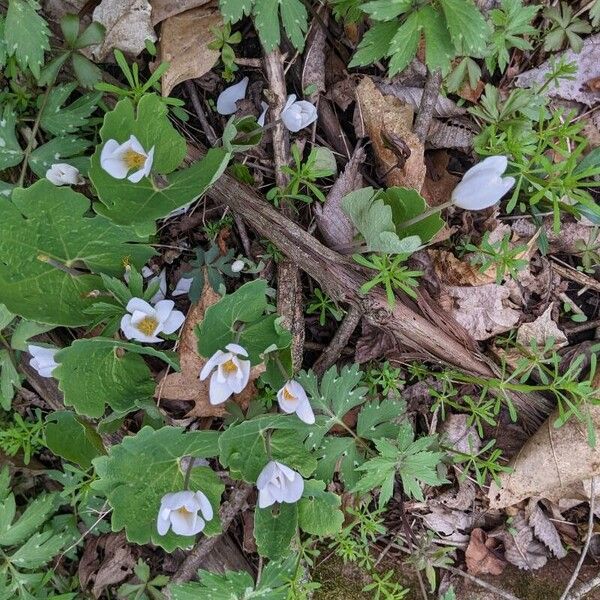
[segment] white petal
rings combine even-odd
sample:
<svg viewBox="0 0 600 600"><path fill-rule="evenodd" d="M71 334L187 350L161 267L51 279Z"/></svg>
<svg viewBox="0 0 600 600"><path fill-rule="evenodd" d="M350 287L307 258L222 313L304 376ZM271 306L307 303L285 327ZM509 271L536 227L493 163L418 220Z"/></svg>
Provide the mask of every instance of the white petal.
<svg viewBox="0 0 600 600"><path fill-rule="evenodd" d="M193 281L192 277L187 278L182 276L177 283L176 286L171 295L174 297L186 294L188 293L191 287Z"/></svg>
<svg viewBox="0 0 600 600"><path fill-rule="evenodd" d="M130 148L137 153L145 156L147 155L143 147L135 135L131 134L128 143L129 148Z"/></svg>
<svg viewBox="0 0 600 600"><path fill-rule="evenodd" d="M152 298L150 300L150 304L155 304L160 301L165 299L167 290L166 273L166 269L163 269L158 276L153 277L149 280L148 285L150 285L158 281L159 285L159 288ZM148 267L144 267L145 270ZM144 275L146 277L149 275Z"/></svg>
<svg viewBox="0 0 600 600"><path fill-rule="evenodd" d="M195 513L187 515L183 515L176 511L171 513L170 518L173 532L180 535L191 536L195 535L203 530L205 525L204 520Z"/></svg>
<svg viewBox="0 0 600 600"><path fill-rule="evenodd" d="M232 391L228 383L222 383L218 381L217 373L213 373L210 381L209 392L209 400L211 405L218 405L223 403L232 395Z"/></svg>
<svg viewBox="0 0 600 600"><path fill-rule="evenodd" d="M277 468L281 474L283 474L288 481L292 481L296 476L300 476L295 471L286 465L280 462L276 461Z"/></svg>
<svg viewBox="0 0 600 600"><path fill-rule="evenodd" d="M240 393L246 386L248 384L250 371L250 361L240 360L234 357L234 361L238 364L238 373L228 376L229 386L235 394Z"/></svg>
<svg viewBox="0 0 600 600"><path fill-rule="evenodd" d="M133 183L138 183L145 175L144 169L142 168L128 176L127 179Z"/></svg>
<svg viewBox="0 0 600 600"><path fill-rule="evenodd" d="M266 102L262 101L261 102L262 112L258 118L257 123L260 127L264 127L266 119L266 115L268 111L269 107L269 106Z"/></svg>
<svg viewBox="0 0 600 600"><path fill-rule="evenodd" d="M226 355L223 351L217 350L213 355L206 363L200 372L199 379L202 380L206 379L213 369L219 365L222 357Z"/></svg>
<svg viewBox="0 0 600 600"><path fill-rule="evenodd" d="M212 520L213 516L214 516L212 507L206 495L202 491L197 491L195 494L199 504L200 510L205 520L208 521Z"/></svg>
<svg viewBox="0 0 600 600"><path fill-rule="evenodd" d="M147 176L150 174L153 163L153 159L154 155L155 147L153 146L148 153L147 158L145 162L143 167L145 176Z"/></svg>
<svg viewBox="0 0 600 600"><path fill-rule="evenodd" d="M244 77L240 82L225 89L221 93L218 97L217 102L217 112L222 115L229 115L234 114L237 110L236 102L243 99L245 97L249 79L248 77Z"/></svg>
<svg viewBox="0 0 600 600"><path fill-rule="evenodd" d="M119 143L113 139L109 139L104 145L101 152L101 158L100 158L102 167L104 161L109 158L114 158L114 154L116 153L119 148Z"/></svg>
<svg viewBox="0 0 600 600"><path fill-rule="evenodd" d="M170 528L171 522L169 517L164 518L161 511L157 518L157 523L156 525L159 535L166 535Z"/></svg>
<svg viewBox="0 0 600 600"><path fill-rule="evenodd" d="M283 110L282 108L282 113L284 112L288 109L296 102L297 96L294 94L290 94L287 98Z"/></svg>
<svg viewBox="0 0 600 600"><path fill-rule="evenodd" d="M189 499L193 499L194 495L192 491L186 490L182 490L184 491L169 493L164 495L161 500L161 508L166 508L171 510L175 510L181 508Z"/></svg>
<svg viewBox="0 0 600 600"><path fill-rule="evenodd" d="M119 179L123 179L127 176L128 168L123 161L119 158L106 158L101 164L102 168L110 175L115 178Z"/></svg>
<svg viewBox="0 0 600 600"><path fill-rule="evenodd" d="M304 489L304 480L300 475L296 473L296 476L293 481L290 482L285 486L284 491L283 501L289 503L294 503L298 501L301 497Z"/></svg>
<svg viewBox="0 0 600 600"><path fill-rule="evenodd" d="M120 327L123 333L127 339L134 339L139 332L137 329L132 326L131 321L131 314L127 314L122 317Z"/></svg>
<svg viewBox="0 0 600 600"><path fill-rule="evenodd" d="M170 300L162 300L157 303L154 307L156 314L157 319L162 323L163 323L167 320L173 309L174 305L174 301Z"/></svg>
<svg viewBox="0 0 600 600"><path fill-rule="evenodd" d="M170 334L175 332L181 327L185 320L185 315L181 311L173 310L167 319L162 325L162 331L166 334Z"/></svg>
<svg viewBox="0 0 600 600"><path fill-rule="evenodd" d="M305 423L310 425L315 423L315 416L309 401L306 399L299 402L297 408L296 413L299 419Z"/></svg>
<svg viewBox="0 0 600 600"><path fill-rule="evenodd" d="M144 265L141 270L141 273L144 278L146 278L151 277L154 273L154 272L151 268L146 265Z"/></svg>
<svg viewBox="0 0 600 600"><path fill-rule="evenodd" d="M501 175L505 172L508 165L508 161L506 156L490 156L472 167L463 175L463 182L466 178L467 180L481 172L488 169L492 171L497 175Z"/></svg>
<svg viewBox="0 0 600 600"><path fill-rule="evenodd" d="M257 479L256 485L259 490L264 489L271 480L278 472L278 464L274 461L269 461L265 466L259 475Z"/></svg>
<svg viewBox="0 0 600 600"><path fill-rule="evenodd" d="M132 313L135 311L139 311L145 313L143 314L154 316L155 312L154 308L146 301L140 298L133 298L128 301L126 308L128 312Z"/></svg>
<svg viewBox="0 0 600 600"><path fill-rule="evenodd" d="M231 271L235 273L241 272L244 269L245 265L244 261L238 259L231 264Z"/></svg>
<svg viewBox="0 0 600 600"><path fill-rule="evenodd" d="M271 494L269 488L259 490L258 498L258 504L259 508L265 508L275 503L275 498Z"/></svg>
<svg viewBox="0 0 600 600"><path fill-rule="evenodd" d="M241 346L237 344L233 343L231 343L226 346L226 350L228 350L233 353L247 357L248 355L247 351Z"/></svg>

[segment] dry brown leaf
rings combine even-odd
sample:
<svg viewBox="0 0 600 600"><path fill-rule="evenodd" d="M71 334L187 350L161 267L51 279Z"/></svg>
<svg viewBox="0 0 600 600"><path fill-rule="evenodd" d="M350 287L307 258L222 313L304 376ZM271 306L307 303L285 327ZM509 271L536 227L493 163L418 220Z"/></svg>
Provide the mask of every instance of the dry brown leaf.
<svg viewBox="0 0 600 600"><path fill-rule="evenodd" d="M465 558L468 572L473 575L489 574L496 575L500 575L506 566L506 562L501 556L498 551L499 541L490 537L480 528L476 528L471 533L470 541L465 553Z"/></svg>
<svg viewBox="0 0 600 600"><path fill-rule="evenodd" d="M543 348L549 339L553 337L554 343L553 348L558 349L564 346L568 345L568 340L564 333L558 328L557 324L553 321L551 316L554 304L552 302L542 314L532 322L523 324L518 328L517 335L517 342L525 347L529 347L532 341L536 341L538 346Z"/></svg>
<svg viewBox="0 0 600 600"><path fill-rule="evenodd" d="M508 465L513 471L500 475L501 488L493 482L490 486L488 497L492 508L504 508L531 497L541 497L556 501L563 498L578 498L583 499L587 497L583 482L600 474L600 448L598 443L594 449L588 443L586 426L574 417L570 418L561 428L556 428L553 424L557 417L555 412L525 444L521 450ZM600 406L588 405L589 414L596 429L600 429Z"/></svg>
<svg viewBox="0 0 600 600"><path fill-rule="evenodd" d="M215 38L212 29L223 25L223 20L221 14L216 7L207 6L195 8L179 14L166 18L162 24L159 48L159 62L169 62L170 66L162 78L162 92L164 96L168 96L174 87L180 83L187 80L201 77L213 67L219 59L219 52L207 47Z"/></svg>
<svg viewBox="0 0 600 600"><path fill-rule="evenodd" d="M322 10L320 15L314 18L310 29L310 33L307 40L302 73L302 90L313 86L314 90L308 98L311 102L315 102L320 94L326 91L325 74L326 40L326 28L328 21L328 12Z"/></svg>
<svg viewBox="0 0 600 600"><path fill-rule="evenodd" d="M225 404L214 406L209 403L209 379L199 381L199 374L206 360L197 353L197 341L195 331L195 326L203 320L206 309L218 301L221 297L207 285L204 289L199 302L191 308L186 317L180 339L179 352L181 372L168 374L158 383L155 392L155 397L168 399L195 402L193 406L186 416L200 417L223 416L226 412ZM250 381L242 392L232 397L244 410L250 401L256 394L256 389L253 382L264 370L263 365L252 369L250 373Z"/></svg>
<svg viewBox="0 0 600 600"><path fill-rule="evenodd" d="M459 544L466 544L469 540L469 535L466 533L473 527L473 516L462 511L458 510L452 510L443 506L433 506L431 511L423 516L424 521L429 529L435 531L442 536L446 541L450 541Z"/></svg>
<svg viewBox="0 0 600 600"><path fill-rule="evenodd" d="M544 566L547 561L547 557L545 549L543 545L534 539L533 529L528 524L521 511L513 519L511 523L510 530L502 532L501 536L504 542L505 550L505 559L519 568L525 570L535 570Z"/></svg>
<svg viewBox="0 0 600 600"><path fill-rule="evenodd" d="M450 156L445 150L436 150L428 153L427 160L427 175L421 193L429 206L438 206L445 203L450 199L452 191L461 179L448 171L448 167ZM452 230L446 225L442 231L437 234L434 241L440 241L440 234L448 235Z"/></svg>
<svg viewBox="0 0 600 600"><path fill-rule="evenodd" d="M585 39L583 48L579 54L570 49L558 55L554 55L539 67L520 74L516 79L516 86L521 87L530 87L535 84L543 84L546 80L546 76L553 68L553 62L562 59L577 66L577 72L574 78L563 78L558 81L558 85L551 85L547 87L547 94L551 96L574 101L590 106L597 104L600 99L599 93L590 90L586 83L600 75L600 34L596 34Z"/></svg>
<svg viewBox="0 0 600 600"><path fill-rule="evenodd" d="M494 273L484 273L480 272L478 267L468 262L459 259L450 252L444 250L428 249L428 254L432 259L435 272L440 281L447 285L456 286L477 286L486 285L494 282L496 278Z"/></svg>
<svg viewBox="0 0 600 600"><path fill-rule="evenodd" d="M365 153L363 149L357 146L349 162L330 190L323 205L314 204L317 225L326 243L330 248L340 247L350 247L354 239L354 227L348 216L344 213L341 207L341 202L344 196L357 189L361 188L363 184L363 179L359 170L365 159Z"/></svg>
<svg viewBox="0 0 600 600"><path fill-rule="evenodd" d="M559 534L554 524L540 507L537 501L532 500L528 508L530 512L528 521L534 532L536 537L546 545L558 559L563 558L568 554L564 548Z"/></svg>
<svg viewBox="0 0 600 600"><path fill-rule="evenodd" d="M466 414L450 414L440 427L440 431L447 445L451 446L455 451L468 454L472 453L476 454L479 450L481 446L481 441L474 426L469 426L467 422L468 418Z"/></svg>
<svg viewBox="0 0 600 600"><path fill-rule="evenodd" d="M152 22L154 26L166 19L173 16L207 4L215 0L150 0L152 7Z"/></svg>
<svg viewBox="0 0 600 600"><path fill-rule="evenodd" d="M579 247L581 243L592 243L600 238L598 232L585 221L571 222L565 221L561 223L561 227L558 233L553 230L552 221L552 217L548 217L543 220L542 229L548 239L550 250L550 254L557 254L561 253L570 254L575 254L581 251ZM528 219L516 219L512 224L513 232L520 237L527 239L534 235L538 227Z"/></svg>
<svg viewBox="0 0 600 600"><path fill-rule="evenodd" d="M382 81L377 83L377 88L384 94L394 96L406 104L412 106L413 110L418 110L420 106L423 93L423 89L419 87L406 86L395 83L389 83ZM465 114L467 109L458 106L454 101L440 94L433 109L433 116L439 118L445 118Z"/></svg>
<svg viewBox="0 0 600 600"><path fill-rule="evenodd" d="M151 14L152 10L148 0L103 0L93 11L93 20L102 24L105 28L105 36L102 43L91 48L92 54L96 60L101 61L110 53L112 49L117 48L130 55L136 56L145 49L145 40L156 41L156 37L152 24Z"/></svg>
<svg viewBox="0 0 600 600"><path fill-rule="evenodd" d="M475 133L469 128L468 123L460 124L447 123L433 118L427 136L427 146L436 149L445 149L454 148L466 151L470 151Z"/></svg>
<svg viewBox="0 0 600 600"><path fill-rule="evenodd" d="M424 147L412 130L414 111L410 106L390 95L384 96L369 77L364 77L356 89L357 106L355 118L360 124L357 130L359 137L368 136L371 140L380 171L388 186L400 186L412 188L420 191L423 184L426 172L424 161Z"/></svg>
<svg viewBox="0 0 600 600"><path fill-rule="evenodd" d="M475 287L464 287L443 285L439 302L453 317L462 326L478 341L486 340L493 336L511 330L517 323L521 315L520 311L515 309L509 299L510 291L504 287L496 284L488 284Z"/></svg>
<svg viewBox="0 0 600 600"><path fill-rule="evenodd" d="M372 325L363 318L361 329L361 337L356 341L354 361L360 364L386 356L390 352L398 348L398 344L395 338L392 334Z"/></svg>

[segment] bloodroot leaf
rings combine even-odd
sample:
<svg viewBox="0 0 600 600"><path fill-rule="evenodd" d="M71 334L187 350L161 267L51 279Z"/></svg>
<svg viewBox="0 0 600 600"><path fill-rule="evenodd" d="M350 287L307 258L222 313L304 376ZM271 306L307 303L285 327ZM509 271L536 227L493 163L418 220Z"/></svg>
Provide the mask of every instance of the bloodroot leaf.
<svg viewBox="0 0 600 600"><path fill-rule="evenodd" d="M171 530L164 536L159 535L156 528L156 521L162 498L167 493L184 490L185 469L181 462L184 457L205 458L215 456L218 452L217 444L219 433L215 431L197 431L187 432L180 428L167 426L156 431L147 425L134 436L126 437L121 443L111 447L107 456L94 459L93 463L99 479L92 484L93 488L104 493L112 509L112 531L125 530L128 541L140 544L152 543L160 546L168 552L191 545L196 538L174 534ZM207 496L214 511L214 518L207 523L202 535L214 535L220 532L218 512L224 487L219 478L209 467L199 466L192 469L188 488L193 491L201 491Z"/></svg>
<svg viewBox="0 0 600 600"><path fill-rule="evenodd" d="M125 260L139 268L155 253L128 227L118 227L102 217L85 217L91 205L86 197L66 187L57 187L46 180L40 180L27 189L15 189L10 200L0 202L0 286L3 302L11 312L41 323L70 326L80 326L90 323L94 317L84 312L94 301L89 292L103 288L101 278L88 272L121 275Z"/></svg>

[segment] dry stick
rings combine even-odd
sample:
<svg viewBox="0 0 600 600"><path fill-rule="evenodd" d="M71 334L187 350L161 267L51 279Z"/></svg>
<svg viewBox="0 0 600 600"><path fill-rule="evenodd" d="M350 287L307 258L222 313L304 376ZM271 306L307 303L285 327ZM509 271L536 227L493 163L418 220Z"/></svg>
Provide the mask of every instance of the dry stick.
<svg viewBox="0 0 600 600"><path fill-rule="evenodd" d="M565 600L569 597L569 593L576 581L585 560L593 534L595 498L595 481L593 477L590 482L590 495L589 508L588 529L585 543L576 567L565 589L559 600Z"/></svg>
<svg viewBox="0 0 600 600"><path fill-rule="evenodd" d="M462 577L495 594L500 598L507 600L520 600L518 597L508 592L503 591L495 586L484 581L457 568L449 566L445 566L444 569L454 574Z"/></svg>
<svg viewBox="0 0 600 600"><path fill-rule="evenodd" d="M439 69L434 71L429 71L427 77L423 91L418 114L415 120L413 131L423 144L425 142L432 120L435 106L437 102L442 79L441 72Z"/></svg>
<svg viewBox="0 0 600 600"><path fill-rule="evenodd" d="M284 325L292 331L292 363L294 371L301 367L303 355L303 346L305 334L300 272L297 266L291 260L285 259L278 264L277 281L277 302L278 312L282 316ZM289 142L289 135L280 118L281 112L285 105L287 94L283 64L283 58L278 48L270 52L265 53L265 68L269 84L270 100L273 129L272 134L276 184L280 188L285 188L289 182L289 177L282 171L282 167L288 165L290 161ZM282 211L290 220L293 216L292 207L282 205ZM241 210L240 214L245 215L245 211Z"/></svg>
<svg viewBox="0 0 600 600"><path fill-rule="evenodd" d="M600 586L600 575L598 575L589 581L581 585L573 590L570 595L568 600L580 600L596 588Z"/></svg>
<svg viewBox="0 0 600 600"><path fill-rule="evenodd" d="M351 306L348 311L330 343L321 354L312 367L315 373L320 376L337 361L347 344L351 336L358 325L362 316L360 310L355 306Z"/></svg>
<svg viewBox="0 0 600 600"><path fill-rule="evenodd" d="M216 536L208 537L202 537L199 542L190 552L174 575L171 580L172 583L181 583L189 581L195 576L197 571L205 557L209 554L217 542L227 531L236 515L242 510L252 490L252 486L244 483L232 492L229 500L222 505L219 514L222 529L222 533Z"/></svg>
<svg viewBox="0 0 600 600"><path fill-rule="evenodd" d="M205 114L199 97L195 85L192 81L189 80L185 82L185 86L203 131L211 147L214 146L218 140L214 131L209 123Z"/></svg>

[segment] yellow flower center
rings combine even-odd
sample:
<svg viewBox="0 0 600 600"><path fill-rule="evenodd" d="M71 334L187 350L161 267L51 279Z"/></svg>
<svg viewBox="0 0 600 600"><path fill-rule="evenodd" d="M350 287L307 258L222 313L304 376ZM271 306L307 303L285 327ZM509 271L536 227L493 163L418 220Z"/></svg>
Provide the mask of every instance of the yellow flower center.
<svg viewBox="0 0 600 600"><path fill-rule="evenodd" d="M146 160L146 156L135 151L129 148L123 155L123 161L128 168L129 169L140 169L144 164Z"/></svg>
<svg viewBox="0 0 600 600"><path fill-rule="evenodd" d="M292 394L288 389L287 387L284 387L283 392L283 396L284 400L289 401L296 401L297 397Z"/></svg>
<svg viewBox="0 0 600 600"><path fill-rule="evenodd" d="M138 323L135 326L138 330L144 334L149 336L153 334L156 329L158 322L155 318L150 316L146 316Z"/></svg>
<svg viewBox="0 0 600 600"><path fill-rule="evenodd" d="M224 371L227 375L232 374L237 372L238 368L233 359L229 359L229 360L222 364L223 371Z"/></svg>
<svg viewBox="0 0 600 600"><path fill-rule="evenodd" d="M183 507L178 508L176 512L180 514L182 517L186 517L189 515L193 514L191 511L187 510L187 508L183 506Z"/></svg>

